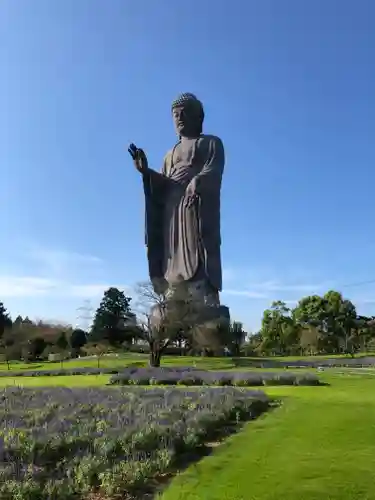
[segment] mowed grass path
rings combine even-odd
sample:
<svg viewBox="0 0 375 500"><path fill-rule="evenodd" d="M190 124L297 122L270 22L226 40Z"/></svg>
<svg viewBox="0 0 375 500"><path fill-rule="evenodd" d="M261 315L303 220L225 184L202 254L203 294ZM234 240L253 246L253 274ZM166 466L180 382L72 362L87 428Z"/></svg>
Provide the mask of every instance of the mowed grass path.
<svg viewBox="0 0 375 500"><path fill-rule="evenodd" d="M164 356L162 360L162 366L195 366L198 368L223 370L228 369L247 370L246 366L240 367L236 367L231 357L223 358L214 358L179 356ZM38 362L34 363L14 362L10 363L9 370L6 363L0 361L0 371L41 370L63 369L88 367L97 368L98 364L97 359L89 358L77 358L70 360L64 361L62 365L60 362ZM100 358L99 363L100 367L107 368L119 368L128 366L131 364L147 365L149 357L145 354L124 353L117 356L104 356ZM269 360L274 362L280 361L311 360L316 361L320 359L331 358L349 359L345 356L333 355L331 356L297 357L247 358L241 358L241 361L247 361L251 368L251 362L257 363ZM366 353L367 356L374 355L375 353Z"/></svg>
<svg viewBox="0 0 375 500"><path fill-rule="evenodd" d="M0 377L0 387L16 386L21 387L52 387L56 386L69 387L81 387L104 386L109 382L111 375L86 375L68 376L62 375L64 376L57 376L19 377Z"/></svg>
<svg viewBox="0 0 375 500"><path fill-rule="evenodd" d="M257 421L247 424L243 431L233 436L211 455L174 478L162 496L161 500L278 500L282 498L293 500L375 500L375 381L373 377L323 376L332 383L331 387L274 387L265 390L270 394L284 399L283 405Z"/></svg>
<svg viewBox="0 0 375 500"><path fill-rule="evenodd" d="M9 372L11 376L12 371L56 370L78 368L98 368L98 360L95 358L77 358L65 361L63 363L57 362L36 362L32 363L16 362L9 363L9 370L6 363L0 361L0 372ZM162 360L162 366L166 367L181 366L196 366L197 368L222 370L236 368L231 358L212 358L180 356L165 356ZM123 368L131 365L144 366L148 366L149 355L135 354L122 354L117 357L113 356L104 356L99 359L99 366L102 368Z"/></svg>

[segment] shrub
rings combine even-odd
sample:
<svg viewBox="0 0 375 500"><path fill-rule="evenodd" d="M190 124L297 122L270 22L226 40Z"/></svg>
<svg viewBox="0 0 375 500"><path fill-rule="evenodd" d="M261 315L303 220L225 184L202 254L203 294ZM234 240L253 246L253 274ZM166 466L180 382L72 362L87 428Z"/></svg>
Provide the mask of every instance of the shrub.
<svg viewBox="0 0 375 500"><path fill-rule="evenodd" d="M267 385L320 385L318 377L314 374L297 375L292 373L274 373L266 372L262 373L246 372L219 372L194 369L160 368L141 368L130 371L127 369L120 373L111 377L110 384L115 385L127 385L130 383L141 385L173 385L196 386L210 385L223 386L236 386L243 387Z"/></svg>
<svg viewBox="0 0 375 500"><path fill-rule="evenodd" d="M21 377L26 376L30 377L47 376L58 376L81 375L88 375L111 374L116 374L120 372L120 369L108 368L99 368L83 367L81 368L66 368L47 370L12 370L11 373L12 377ZM10 371L0 371L0 377L10 377Z"/></svg>
<svg viewBox="0 0 375 500"><path fill-rule="evenodd" d="M103 495L114 495L120 493L127 497L146 484L148 480L167 471L175 462L179 454L198 447L221 430L222 426L257 416L268 409L270 401L263 392L228 388L203 388L199 391L178 389L161 389L67 388L21 389L12 387L0 391L0 440L1 444L0 463L1 476L0 495L3 500L54 498L69 500L87 498L94 492Z"/></svg>

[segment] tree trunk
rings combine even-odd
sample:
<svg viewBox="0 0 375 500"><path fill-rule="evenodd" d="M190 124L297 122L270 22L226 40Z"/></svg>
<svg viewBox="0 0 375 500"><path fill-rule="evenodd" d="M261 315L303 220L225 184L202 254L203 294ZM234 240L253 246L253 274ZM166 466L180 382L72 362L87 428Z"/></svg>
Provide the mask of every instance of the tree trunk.
<svg viewBox="0 0 375 500"><path fill-rule="evenodd" d="M157 348L154 347L156 346L152 346L151 350L150 348L149 365L152 367L160 367L161 357L161 351Z"/></svg>
<svg viewBox="0 0 375 500"><path fill-rule="evenodd" d="M236 342L235 343L234 342L232 346L233 348L233 356L236 357L240 357L240 344Z"/></svg>
<svg viewBox="0 0 375 500"><path fill-rule="evenodd" d="M152 367L160 367L162 354L168 346L170 342L168 340L161 342L158 340L150 340L149 343L150 354L149 357L149 365Z"/></svg>

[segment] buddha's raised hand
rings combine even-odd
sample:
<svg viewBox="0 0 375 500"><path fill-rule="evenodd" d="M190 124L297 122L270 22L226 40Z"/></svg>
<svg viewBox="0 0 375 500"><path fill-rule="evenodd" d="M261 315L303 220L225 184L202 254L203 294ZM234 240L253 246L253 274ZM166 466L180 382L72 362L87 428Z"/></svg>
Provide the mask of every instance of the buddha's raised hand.
<svg viewBox="0 0 375 500"><path fill-rule="evenodd" d="M142 149L138 148L137 148L133 143L129 145L128 151L132 158L135 166L137 170L141 173L145 173L145 172L148 168L148 161L146 155Z"/></svg>

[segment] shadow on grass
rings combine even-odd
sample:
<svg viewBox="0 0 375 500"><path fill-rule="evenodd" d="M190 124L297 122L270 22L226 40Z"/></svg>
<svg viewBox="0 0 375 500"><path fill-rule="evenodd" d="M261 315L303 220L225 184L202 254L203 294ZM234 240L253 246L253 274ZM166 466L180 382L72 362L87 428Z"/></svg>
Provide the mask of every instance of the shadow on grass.
<svg viewBox="0 0 375 500"><path fill-rule="evenodd" d="M231 360L234 366L236 367L259 368L283 368L284 366L283 362L280 362L276 360L271 360L264 358L265 359L243 358L232 358Z"/></svg>
<svg viewBox="0 0 375 500"><path fill-rule="evenodd" d="M17 371L30 371L43 367L43 364L39 363L35 364L26 364L23 367L21 363L22 368L19 368L16 364L13 368L13 365L10 370L0 370L3 371L10 371L8 372Z"/></svg>
<svg viewBox="0 0 375 500"><path fill-rule="evenodd" d="M290 367L297 368L313 368L319 364L318 362L314 361L296 360L288 361L266 358L232 358L231 361L235 367L258 368L265 368L286 369Z"/></svg>
<svg viewBox="0 0 375 500"><path fill-rule="evenodd" d="M147 367L147 363L143 361L137 361L135 362L129 363L125 366L128 368L129 367L137 367L141 368L143 367Z"/></svg>
<svg viewBox="0 0 375 500"><path fill-rule="evenodd" d="M219 447L224 444L227 438L241 431L246 424L252 421L263 417L272 411L280 407L283 402L277 398L270 398L270 402L269 406L259 413L239 422L231 422L217 429L210 437L211 438L195 449L177 456L171 466L169 471L156 477L143 489L135 494L134 500L156 500L168 486L175 476L181 473L189 467L198 463L203 459L209 456Z"/></svg>

